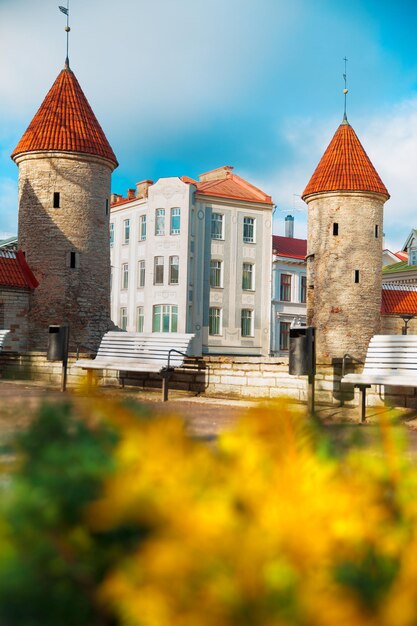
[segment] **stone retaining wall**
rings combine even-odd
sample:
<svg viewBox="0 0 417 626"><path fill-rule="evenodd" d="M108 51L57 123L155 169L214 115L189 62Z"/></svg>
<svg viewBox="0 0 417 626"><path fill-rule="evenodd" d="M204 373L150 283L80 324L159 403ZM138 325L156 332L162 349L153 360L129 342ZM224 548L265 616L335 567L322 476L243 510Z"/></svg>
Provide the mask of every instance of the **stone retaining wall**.
<svg viewBox="0 0 417 626"><path fill-rule="evenodd" d="M284 357L251 357L209 356L201 359L188 359L184 367L178 369L174 372L170 381L170 388L209 396L245 398L266 398L288 397L295 401L307 402L307 378L288 375L288 359ZM58 387L61 380L61 364L46 361L45 353L35 352L20 354L3 351L0 355L0 372L3 379L29 379L42 381ZM316 403L323 404L357 406L359 402L359 391L350 386L340 384L341 362L337 362L332 366L321 366L316 375L315 388ZM118 386L123 382L125 386L131 386L143 389L161 389L161 377L154 373L136 373L96 370L97 385ZM367 390L367 406L386 405L400 407L417 408L417 394L415 389L397 387L373 387ZM86 381L86 372L74 366L76 355L69 355L68 388L84 385ZM89 356L79 354L81 359Z"/></svg>

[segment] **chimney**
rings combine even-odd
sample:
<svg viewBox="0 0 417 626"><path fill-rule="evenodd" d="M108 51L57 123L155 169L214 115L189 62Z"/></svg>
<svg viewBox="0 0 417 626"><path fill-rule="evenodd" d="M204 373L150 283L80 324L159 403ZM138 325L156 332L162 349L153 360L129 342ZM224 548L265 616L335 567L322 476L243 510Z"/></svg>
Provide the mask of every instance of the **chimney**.
<svg viewBox="0 0 417 626"><path fill-rule="evenodd" d="M231 174L234 166L223 166L205 173L199 175L200 182L207 182L213 180L220 180L228 178Z"/></svg>
<svg viewBox="0 0 417 626"><path fill-rule="evenodd" d="M148 190L151 185L153 185L153 181L151 180L145 180L136 183L136 197L139 198L147 198L148 196Z"/></svg>
<svg viewBox="0 0 417 626"><path fill-rule="evenodd" d="M127 191L127 199L129 200L133 200L135 197L135 189L129 188Z"/></svg>
<svg viewBox="0 0 417 626"><path fill-rule="evenodd" d="M112 193L110 199L111 204L114 204L118 202L122 197L120 194Z"/></svg>
<svg viewBox="0 0 417 626"><path fill-rule="evenodd" d="M285 218L285 237L292 238L294 238L294 217L288 214Z"/></svg>

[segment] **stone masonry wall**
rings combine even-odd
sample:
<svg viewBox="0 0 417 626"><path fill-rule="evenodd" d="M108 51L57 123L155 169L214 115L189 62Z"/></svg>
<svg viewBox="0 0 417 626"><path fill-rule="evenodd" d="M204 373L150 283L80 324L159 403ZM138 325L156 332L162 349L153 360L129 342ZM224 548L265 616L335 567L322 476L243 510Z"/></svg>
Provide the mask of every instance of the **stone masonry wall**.
<svg viewBox="0 0 417 626"><path fill-rule="evenodd" d="M28 349L28 322L29 302L30 294L29 290L0 287L0 307L1 315L0 328L7 329L11 332L7 337L3 349L17 351L24 351Z"/></svg>
<svg viewBox="0 0 417 626"><path fill-rule="evenodd" d="M178 390L215 397L258 399L288 398L297 402L307 402L307 378L288 375L288 358L238 357L220 357L211 356L196 360L190 359L184 367L175 371L170 382L170 389ZM0 376L4 379L35 379L59 387L61 379L61 364L47 362L44 353L36 352L21 354L9 352L0 352ZM340 385L341 361L333 366L321 367L316 374L315 395L317 404L334 405L358 406L360 398L358 390L349 385ZM387 388L374 386L367 391L367 406L388 406L417 408L417 390L402 388ZM122 373L125 386L136 387L140 389L161 389L161 378L158 374L142 373ZM69 357L68 388L75 388L86 384L86 371L73 367L77 356L73 354ZM98 385L118 386L122 383L117 371L96 371L96 381ZM80 354L80 359L88 356Z"/></svg>
<svg viewBox="0 0 417 626"><path fill-rule="evenodd" d="M110 267L109 214L110 180L112 165L105 161L84 155L65 153L31 153L18 157L19 173L19 247L25 252L27 261L39 282L39 286L31 296L31 306L29 324L30 349L47 349L47 329L50 324L70 324L70 338L72 347L93 350L97 348L102 336L110 327ZM60 208L53 208L54 192L60 193ZM70 267L72 252L76 267Z"/></svg>
<svg viewBox="0 0 417 626"><path fill-rule="evenodd" d="M316 195L307 198L308 206L308 324L317 327L317 363L328 364L335 358L340 358L347 352L360 359L364 358L370 338L380 331L381 271L384 195L360 192L336 192ZM359 270L359 282L355 283L355 270ZM338 234L334 235L333 225L338 224ZM377 225L378 231L376 236L375 229Z"/></svg>

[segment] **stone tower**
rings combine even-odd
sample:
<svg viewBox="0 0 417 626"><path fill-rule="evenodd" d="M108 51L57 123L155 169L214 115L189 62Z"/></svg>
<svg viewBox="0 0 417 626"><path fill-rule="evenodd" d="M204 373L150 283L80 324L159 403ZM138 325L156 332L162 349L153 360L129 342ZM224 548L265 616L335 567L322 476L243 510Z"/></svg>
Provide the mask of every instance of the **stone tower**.
<svg viewBox="0 0 417 626"><path fill-rule="evenodd" d="M345 116L318 165L302 196L308 206L307 294L307 323L316 327L317 364L329 364L346 353L363 360L370 339L380 328L383 227L383 208L389 194L356 135Z"/></svg>
<svg viewBox="0 0 417 626"><path fill-rule="evenodd" d="M18 241L28 263L39 282L39 287L32 296L29 319L29 345L31 349L46 349L49 324L70 324L70 349L96 349L103 334L110 326L110 278L109 209L111 173L119 164L75 76L67 62L11 156L19 168L19 196Z"/></svg>

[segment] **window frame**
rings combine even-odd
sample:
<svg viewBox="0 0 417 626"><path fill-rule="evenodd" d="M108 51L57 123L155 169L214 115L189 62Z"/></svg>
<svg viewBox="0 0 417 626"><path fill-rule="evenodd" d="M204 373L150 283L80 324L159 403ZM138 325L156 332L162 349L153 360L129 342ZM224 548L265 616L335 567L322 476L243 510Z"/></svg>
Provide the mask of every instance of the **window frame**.
<svg viewBox="0 0 417 626"><path fill-rule="evenodd" d="M177 255L173 255L169 257L169 267L168 284L173 285L178 285L179 283L179 256ZM175 266L174 262L173 264L173 259L177 259L176 268L177 268L177 272L176 281L173 280L173 269Z"/></svg>
<svg viewBox="0 0 417 626"><path fill-rule="evenodd" d="M292 302L292 274L289 274L285 272L281 272L280 275L280 289L279 293L280 297L279 300L282 302ZM283 281L283 277L287 277L289 278L289 282L288 283L284 283ZM288 292L288 299L287 297L283 297L283 295L286 295L287 290Z"/></svg>
<svg viewBox="0 0 417 626"><path fill-rule="evenodd" d="M130 218L126 218L128 219L123 220L123 245L125 245L129 244L130 240Z"/></svg>
<svg viewBox="0 0 417 626"><path fill-rule="evenodd" d="M156 209L155 210L155 236L165 236L165 208L158 208Z"/></svg>
<svg viewBox="0 0 417 626"><path fill-rule="evenodd" d="M222 336L222 308L218 307L209 307L209 317L208 332L209 336ZM218 315L212 316L214 311L218 312ZM217 326L218 324L218 328L213 327L213 323ZM212 331L217 330L217 333Z"/></svg>
<svg viewBox="0 0 417 626"><path fill-rule="evenodd" d="M250 262L242 262L242 290L247 291L255 291L255 272L254 270L255 264ZM249 282L250 286L245 286L245 272L246 270L246 277L249 277ZM245 270L246 265L250 270L247 269Z"/></svg>
<svg viewBox="0 0 417 626"><path fill-rule="evenodd" d="M171 333L178 332L178 304L154 304L152 310L152 332L156 332ZM165 322L168 321L168 330L165 330ZM156 322L157 316L159 320L158 329ZM159 312L156 311L160 308Z"/></svg>
<svg viewBox="0 0 417 626"><path fill-rule="evenodd" d="M170 234L176 236L176 235L180 235L181 227L181 211L180 207L172 207L170 211ZM178 228L174 228L173 226L173 222L174 218L178 218ZM174 211L179 211L177 212L179 213L174 215Z"/></svg>
<svg viewBox="0 0 417 626"><path fill-rule="evenodd" d="M136 308L136 332L143 333L144 331L144 306L139 304Z"/></svg>
<svg viewBox="0 0 417 626"><path fill-rule="evenodd" d="M127 263L122 263L121 270L121 289L123 290L127 290L129 285L129 264Z"/></svg>
<svg viewBox="0 0 417 626"><path fill-rule="evenodd" d="M211 240L224 240L224 213L212 212L211 217ZM220 223L220 233L216 232L218 228L214 228L215 223L218 226Z"/></svg>
<svg viewBox="0 0 417 626"><path fill-rule="evenodd" d="M290 332L291 322L287 321L279 321L279 348L280 352L289 352L289 338Z"/></svg>
<svg viewBox="0 0 417 626"><path fill-rule="evenodd" d="M307 275L305 274L301 274L300 277L300 303L306 303L307 301ZM303 298L304 295L304 300Z"/></svg>
<svg viewBox="0 0 417 626"><path fill-rule="evenodd" d="M139 216L139 241L144 241L146 240L147 232L147 218L146 214Z"/></svg>
<svg viewBox="0 0 417 626"><path fill-rule="evenodd" d="M164 283L164 257L159 255L154 257L154 280L153 284L156 285L163 285ZM158 270L162 273L161 281L157 280L158 269L156 268L162 268L162 270ZM157 259L162 259L162 263L157 263Z"/></svg>
<svg viewBox="0 0 417 626"><path fill-rule="evenodd" d="M146 263L145 259L140 259L138 262L138 274L137 287L139 288L143 288L145 287L146 277Z"/></svg>
<svg viewBox="0 0 417 626"><path fill-rule="evenodd" d="M121 329L126 331L127 330L128 322L128 308L126 307L120 307L119 312L119 325Z"/></svg>
<svg viewBox="0 0 417 626"><path fill-rule="evenodd" d="M254 310L245 308L246 309L241 309L241 337L254 337ZM248 321L249 323L249 329L246 328ZM250 314L247 316L243 315L246 313Z"/></svg>
<svg viewBox="0 0 417 626"><path fill-rule="evenodd" d="M252 244L256 243L256 218L249 216L243 216L243 243ZM251 235L245 234L245 230L250 226ZM247 223L247 220L251 220L250 224Z"/></svg>
<svg viewBox="0 0 417 626"><path fill-rule="evenodd" d="M219 259L210 259L210 275L209 279L210 287L216 289L223 289L223 261ZM213 276L218 276L218 281L212 281ZM212 267L213 263L218 263L218 267ZM213 284L217 282L219 284Z"/></svg>

